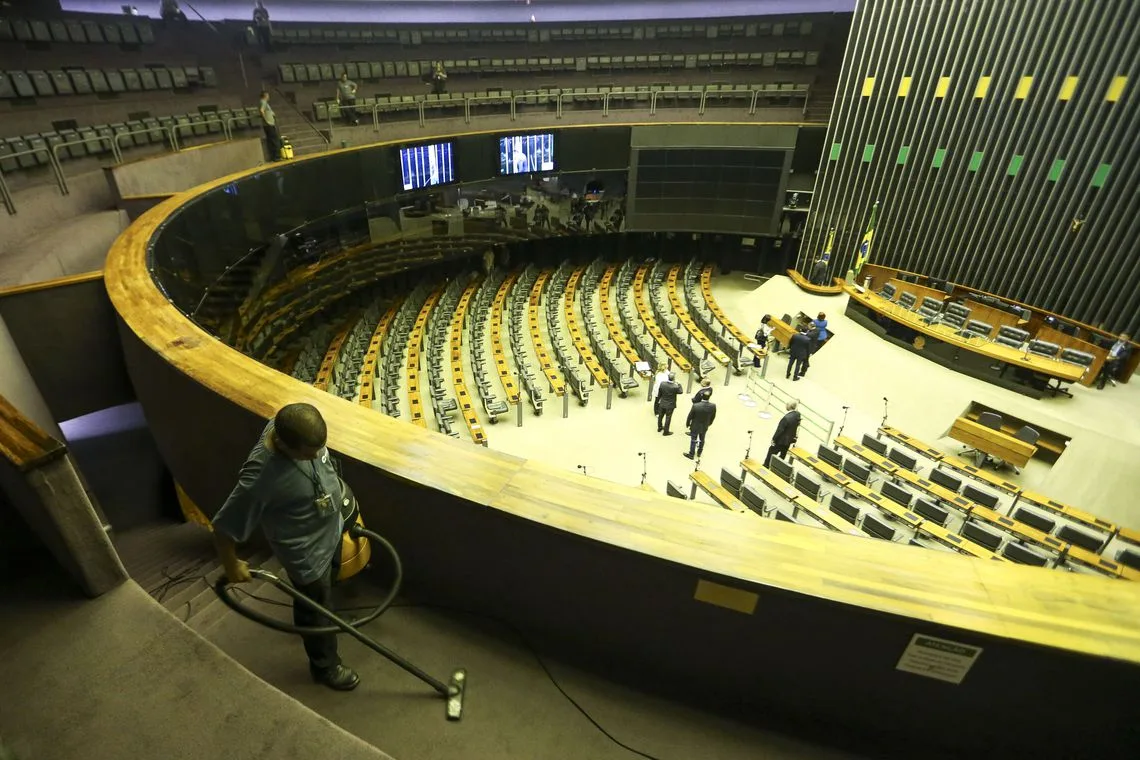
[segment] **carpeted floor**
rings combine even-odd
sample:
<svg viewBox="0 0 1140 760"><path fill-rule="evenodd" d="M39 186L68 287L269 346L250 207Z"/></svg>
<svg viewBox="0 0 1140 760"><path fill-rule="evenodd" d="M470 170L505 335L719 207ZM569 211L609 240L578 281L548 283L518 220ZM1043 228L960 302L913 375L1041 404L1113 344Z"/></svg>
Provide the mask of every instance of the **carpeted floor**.
<svg viewBox="0 0 1140 760"><path fill-rule="evenodd" d="M341 636L341 657L361 674L361 685L354 693L340 694L310 683L301 643L230 613L204 635L256 674L349 731L403 760L511 760L625 760L636 756L604 736L556 688L530 649L514 632L493 621L458 613L424 608L396 606L365 631L444 681L455 667L467 668L469 680L464 716L457 724L445 720L443 703L425 686L357 642ZM758 758L819 760L857 756L747 725L614 682L600 675L542 656L559 685L617 739L659 760L739 760ZM365 594L339 602L342 607L367 602L367 581L360 579L347 585ZM287 609L259 606L287 617Z"/></svg>
<svg viewBox="0 0 1140 760"><path fill-rule="evenodd" d="M31 760L123 760L127 758L194 759L211 758L280 760L284 759L355 758L381 760L387 756L264 683L179 622L131 580L96 600L81 599L64 578L43 575L28 583L0 589L0 738L19 758Z"/></svg>

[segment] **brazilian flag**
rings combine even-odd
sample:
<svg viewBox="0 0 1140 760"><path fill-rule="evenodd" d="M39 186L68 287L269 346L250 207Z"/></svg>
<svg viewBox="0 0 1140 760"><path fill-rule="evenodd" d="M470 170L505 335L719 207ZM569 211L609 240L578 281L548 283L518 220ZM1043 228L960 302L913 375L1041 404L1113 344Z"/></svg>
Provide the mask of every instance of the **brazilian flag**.
<svg viewBox="0 0 1140 760"><path fill-rule="evenodd" d="M877 215L878 202L875 202L872 208L869 222L865 233L858 249L854 269L854 273L858 275L862 267L869 259Z"/></svg>

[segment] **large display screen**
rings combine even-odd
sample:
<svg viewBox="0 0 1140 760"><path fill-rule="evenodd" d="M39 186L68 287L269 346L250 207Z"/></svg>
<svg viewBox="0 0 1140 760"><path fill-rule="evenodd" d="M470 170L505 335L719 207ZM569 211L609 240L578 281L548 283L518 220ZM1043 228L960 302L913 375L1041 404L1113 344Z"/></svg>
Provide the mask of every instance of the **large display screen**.
<svg viewBox="0 0 1140 760"><path fill-rule="evenodd" d="M455 181L452 142L446 142L400 148L400 157L402 184L404 190L412 190L424 187L449 183Z"/></svg>
<svg viewBox="0 0 1140 760"><path fill-rule="evenodd" d="M554 136L551 132L539 134L518 135L503 137L499 141L500 163L500 173L504 175L553 171L555 167L554 156Z"/></svg>

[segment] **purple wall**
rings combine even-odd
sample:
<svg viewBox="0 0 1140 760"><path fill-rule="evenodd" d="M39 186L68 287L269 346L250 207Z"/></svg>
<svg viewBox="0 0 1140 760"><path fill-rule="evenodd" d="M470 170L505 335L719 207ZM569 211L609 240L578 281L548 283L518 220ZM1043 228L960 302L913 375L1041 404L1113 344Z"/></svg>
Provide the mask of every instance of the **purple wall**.
<svg viewBox="0 0 1140 760"><path fill-rule="evenodd" d="M583 21L609 21L663 19L696 19L854 11L855 0L531 0L424 0L417 2L397 0L267 0L266 5L273 21L350 22L421 24L489 23L517 24L529 22L532 15L537 23ZM253 0L183 0L181 6L189 18L198 19L191 7L210 20L251 18ZM126 0L61 0L62 10L118 14ZM135 0L133 4L141 15L158 17L159 0Z"/></svg>

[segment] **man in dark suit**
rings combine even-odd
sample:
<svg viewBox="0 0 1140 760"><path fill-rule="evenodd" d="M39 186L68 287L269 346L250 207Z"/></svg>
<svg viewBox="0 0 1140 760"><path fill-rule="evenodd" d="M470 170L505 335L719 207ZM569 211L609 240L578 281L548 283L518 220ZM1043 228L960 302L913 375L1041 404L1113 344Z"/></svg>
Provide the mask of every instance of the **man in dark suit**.
<svg viewBox="0 0 1140 760"><path fill-rule="evenodd" d="M686 423L691 441L689 451L683 455L687 458L692 459L702 454L708 429L716 418L716 407L714 403L708 400L700 400L693 404L687 417Z"/></svg>
<svg viewBox="0 0 1140 760"><path fill-rule="evenodd" d="M708 376L701 380L701 386L692 398L692 404L702 400L710 400L713 390L711 386L711 380Z"/></svg>
<svg viewBox="0 0 1140 760"><path fill-rule="evenodd" d="M789 449L797 440L798 432L801 416L797 409L798 403L793 400L786 405L786 413L779 422L764 462L764 467L769 467L773 455L778 455L782 458L786 457Z"/></svg>
<svg viewBox="0 0 1140 760"><path fill-rule="evenodd" d="M1130 356L1132 351L1129 334L1123 332L1109 350L1098 381L1098 389L1103 389L1108 381L1115 385L1120 376L1125 364Z"/></svg>
<svg viewBox="0 0 1140 760"><path fill-rule="evenodd" d="M789 360L786 373L786 378L791 378L796 381L805 374L809 366L808 362L812 346L812 340L806 333L806 329L801 327L791 336L789 344Z"/></svg>
<svg viewBox="0 0 1140 760"><path fill-rule="evenodd" d="M669 371L665 382L660 385L657 395L657 431L666 436L672 435L670 428L671 418L676 408L678 395L683 392L683 387L675 381L675 372Z"/></svg>

